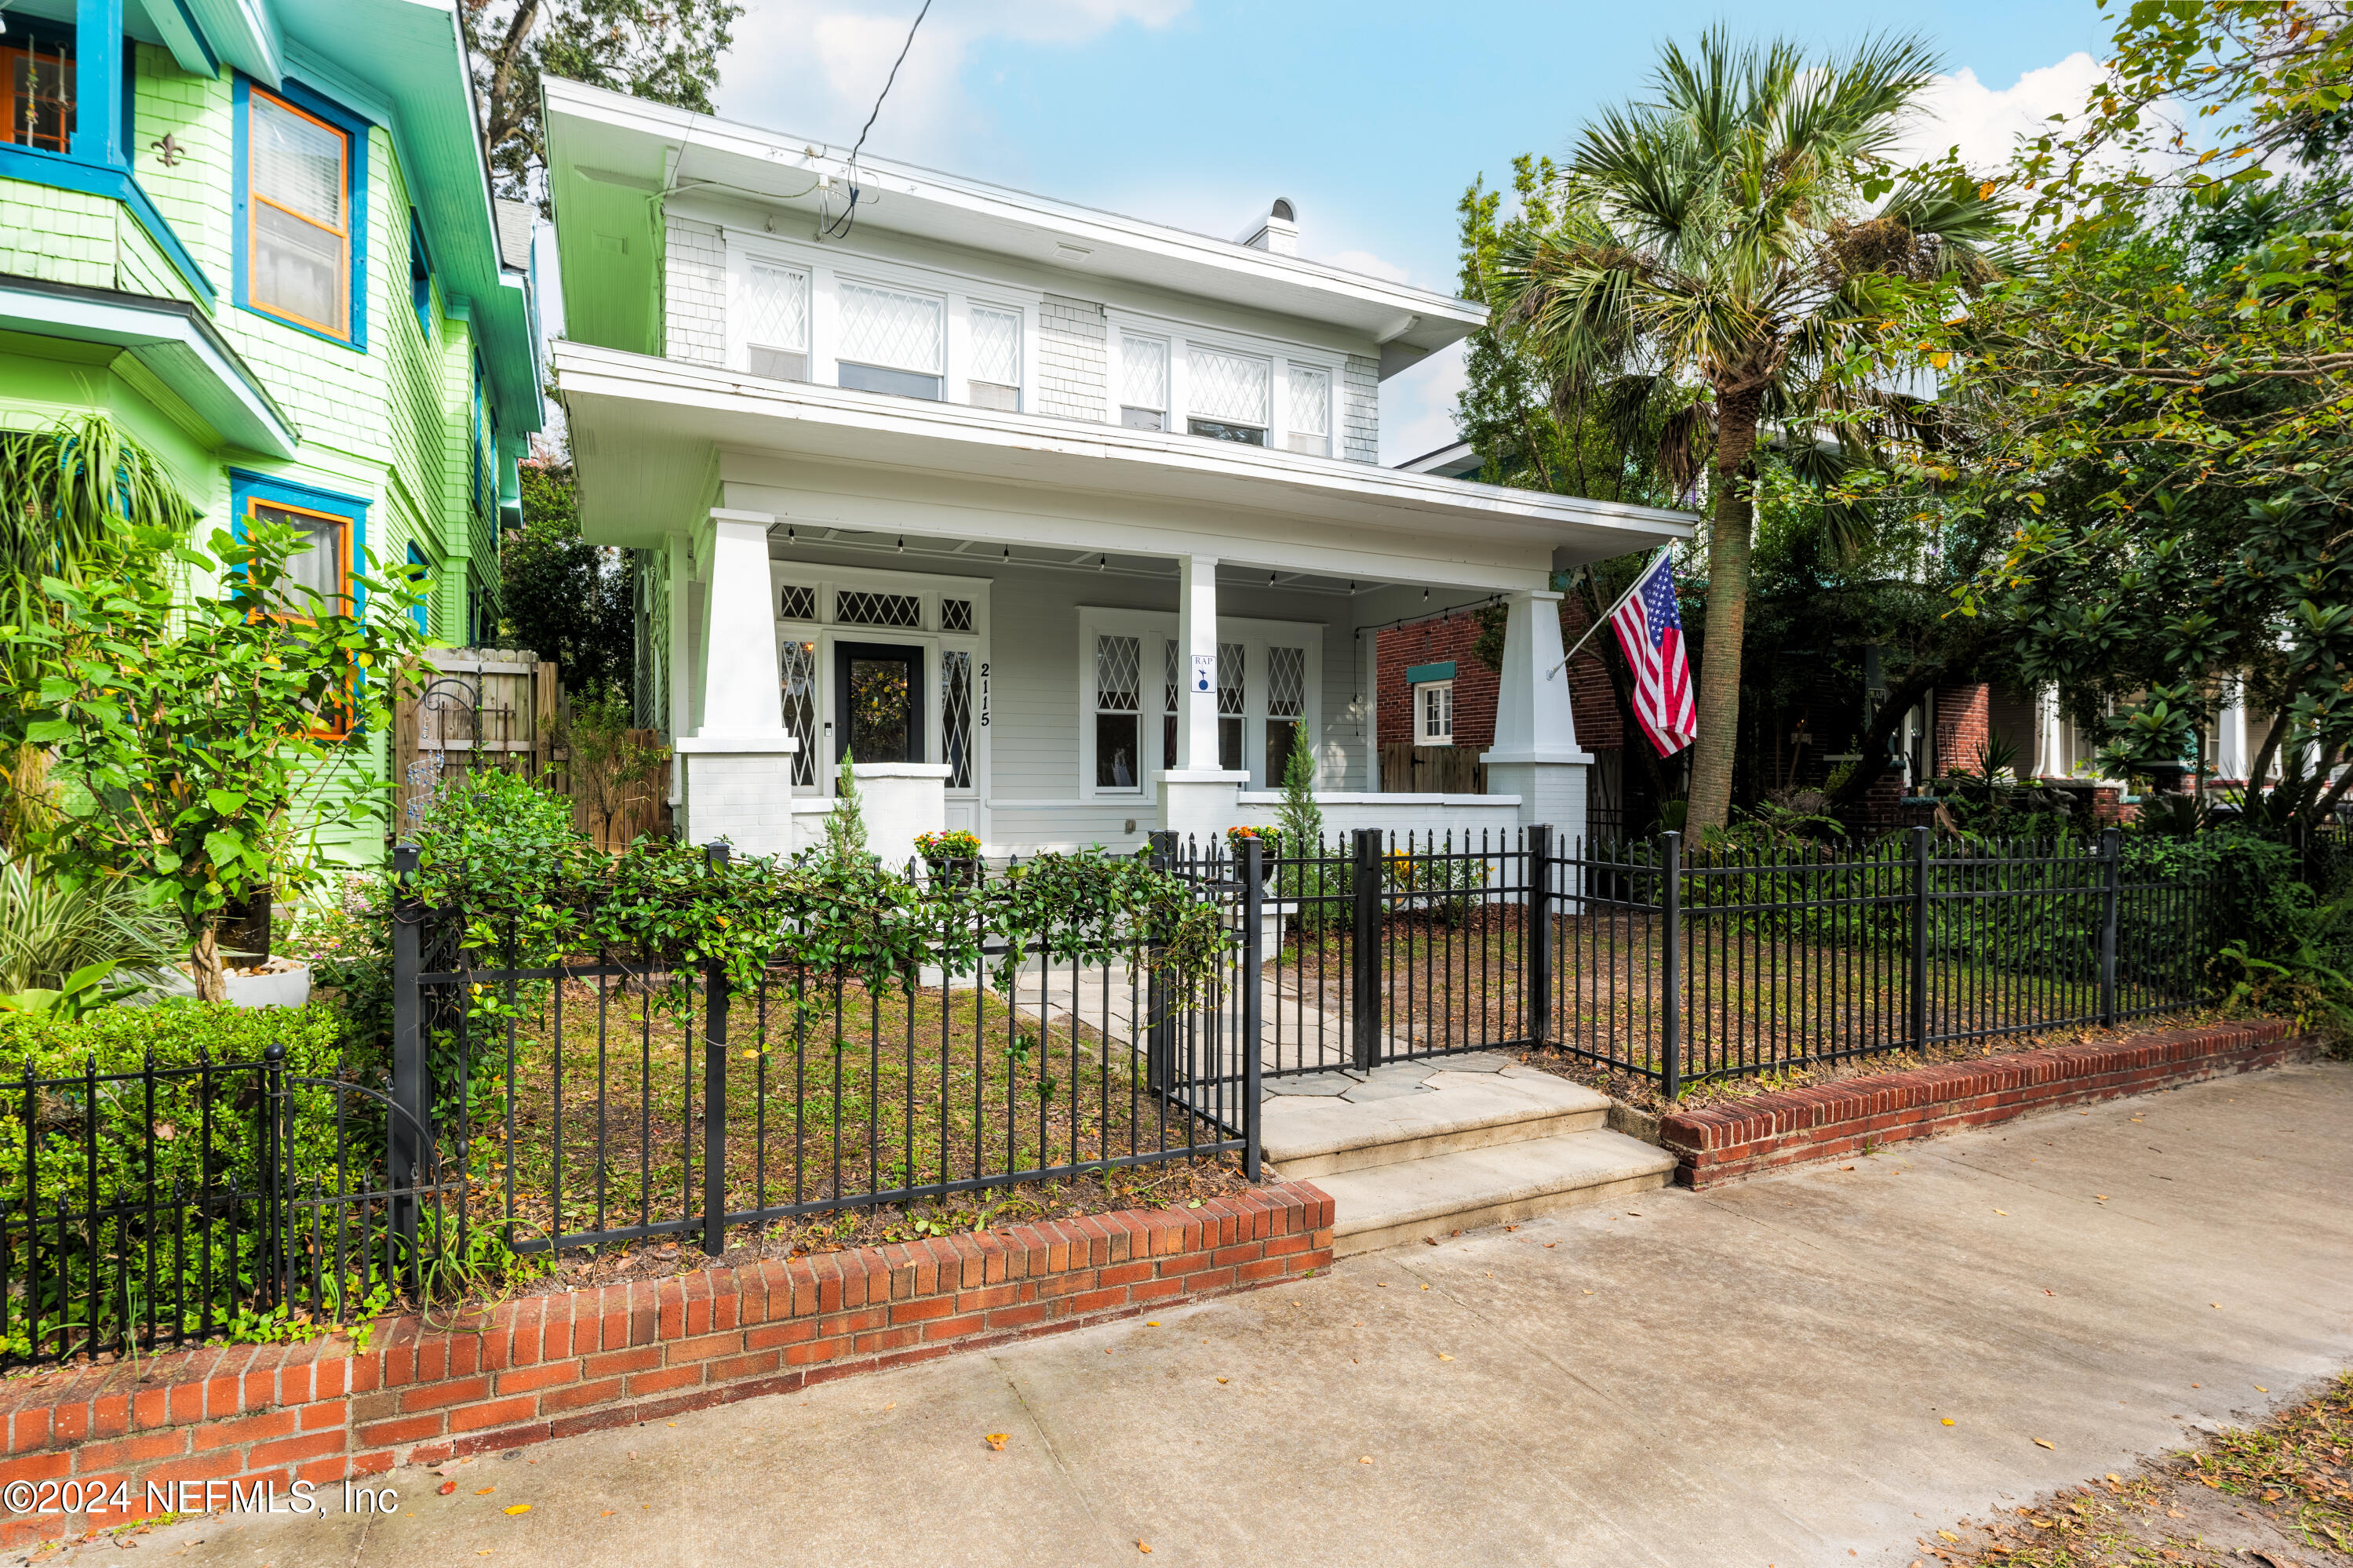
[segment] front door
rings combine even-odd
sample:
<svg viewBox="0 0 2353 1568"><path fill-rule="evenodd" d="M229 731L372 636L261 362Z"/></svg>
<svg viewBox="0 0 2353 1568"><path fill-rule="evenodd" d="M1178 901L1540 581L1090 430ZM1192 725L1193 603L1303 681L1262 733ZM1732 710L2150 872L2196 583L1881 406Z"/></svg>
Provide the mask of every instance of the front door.
<svg viewBox="0 0 2353 1568"><path fill-rule="evenodd" d="M918 647L843 642L835 644L837 764L845 753L860 763L920 763L923 761L923 677L925 649Z"/></svg>

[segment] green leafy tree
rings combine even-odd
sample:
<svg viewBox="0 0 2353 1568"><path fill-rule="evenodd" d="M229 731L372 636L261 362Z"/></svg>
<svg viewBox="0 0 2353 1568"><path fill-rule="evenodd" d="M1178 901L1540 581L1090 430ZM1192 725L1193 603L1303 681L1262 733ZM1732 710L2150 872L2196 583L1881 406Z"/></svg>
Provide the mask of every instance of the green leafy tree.
<svg viewBox="0 0 2353 1568"><path fill-rule="evenodd" d="M537 197L544 167L541 78L551 75L710 114L720 59L733 44L732 26L744 8L730 0L466 0L461 9L486 145L498 194L516 200Z"/></svg>
<svg viewBox="0 0 2353 1568"><path fill-rule="evenodd" d="M1941 450L1963 505L2010 525L2009 547L1959 592L1962 614L2013 616L2025 674L2058 685L2082 722L2104 736L2103 768L2127 775L2191 757L2203 722L2232 688L2277 716L2250 768L2257 779L2284 750L2315 749L2326 765L2353 743L2353 577L2345 560L2353 491L2353 339L2341 300L2353 243L2348 233L2344 65L2353 54L2341 8L2209 4L2130 9L2117 26L2115 72L2093 95L2078 130L2029 146L2009 177L2033 193L2043 259L1957 310L1947 289L1919 290L1911 328L1947 377ZM2347 782L2306 790L2302 766L2288 816L2315 821L2346 799Z"/></svg>
<svg viewBox="0 0 2353 1568"><path fill-rule="evenodd" d="M47 582L54 609L45 623L19 633L34 640L40 682L12 716L8 742L48 748L59 776L60 813L30 845L49 874L73 885L130 878L151 906L173 910L193 945L198 996L219 1000L226 986L214 933L223 909L266 888L285 890L317 874L316 841L293 825L368 820L384 804L368 753L368 734L383 726L391 683L382 676L416 654L420 640L408 614L418 597L406 573L361 572L352 581L365 607L295 582L289 565L309 542L290 526L254 520L241 535L216 531L206 551L166 539L156 569L111 581Z"/></svg>
<svg viewBox="0 0 2353 1568"><path fill-rule="evenodd" d="M1991 195L1961 179L1900 181L1889 164L1903 125L1936 68L1927 47L1909 38L1873 38L1842 58L1813 62L1789 43L1740 44L1715 28L1691 51L1667 47L1648 99L1604 110L1581 130L1558 182L1554 226L1503 247L1491 296L1557 380L1589 385L1643 374L1701 390L1692 416L1712 430L1711 521L1689 826L1722 827L1728 813L1738 721L1757 453L1767 426L1804 430L1839 411L1888 412L1895 402L1868 384L1823 373L1880 339L1882 281L1929 276L1990 277L1994 268L1978 247L1996 228ZM1849 422L1832 426L1857 445L1874 427ZM1686 450L1692 432L1675 431L1672 448Z"/></svg>
<svg viewBox="0 0 2353 1568"><path fill-rule="evenodd" d="M519 466L523 530L501 549L500 565L506 631L517 644L557 662L565 689L575 693L629 692L634 677L635 626L630 570L617 551L589 544L581 536L573 469L568 460L543 458Z"/></svg>

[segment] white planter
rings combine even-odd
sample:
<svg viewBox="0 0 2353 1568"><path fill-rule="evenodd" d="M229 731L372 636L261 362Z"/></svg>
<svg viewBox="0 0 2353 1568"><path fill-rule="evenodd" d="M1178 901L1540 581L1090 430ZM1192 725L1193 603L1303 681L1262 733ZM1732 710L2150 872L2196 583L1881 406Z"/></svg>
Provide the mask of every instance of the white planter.
<svg viewBox="0 0 2353 1568"><path fill-rule="evenodd" d="M225 973L227 999L232 1005L246 1008L306 1005L311 997L311 979L308 965L286 958L273 959L261 973L241 973L233 969Z"/></svg>

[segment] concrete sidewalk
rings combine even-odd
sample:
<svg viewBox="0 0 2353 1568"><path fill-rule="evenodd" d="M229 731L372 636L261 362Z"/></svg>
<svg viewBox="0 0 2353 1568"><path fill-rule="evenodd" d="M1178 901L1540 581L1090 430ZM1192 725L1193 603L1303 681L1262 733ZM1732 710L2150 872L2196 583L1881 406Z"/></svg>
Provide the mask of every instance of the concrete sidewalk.
<svg viewBox="0 0 2353 1568"><path fill-rule="evenodd" d="M1356 1258L1303 1283L1111 1326L468 1463L448 1499L421 1472L396 1472L396 1515L191 1520L140 1538L142 1563L581 1568L642 1563L1179 1563L1907 1564L1916 1536L1957 1517L2120 1468L2205 1426L2247 1420L2353 1356L2353 1068L2329 1065L2223 1080L1696 1195L1678 1191ZM100 1543L49 1561L121 1562Z"/></svg>

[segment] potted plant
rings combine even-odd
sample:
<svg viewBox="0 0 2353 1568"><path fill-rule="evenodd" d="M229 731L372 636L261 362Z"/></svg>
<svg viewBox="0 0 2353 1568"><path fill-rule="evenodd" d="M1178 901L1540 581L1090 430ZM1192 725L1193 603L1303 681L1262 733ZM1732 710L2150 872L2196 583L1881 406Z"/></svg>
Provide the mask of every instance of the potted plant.
<svg viewBox="0 0 2353 1568"><path fill-rule="evenodd" d="M932 881L942 885L969 887L977 885L981 869L983 845L976 836L965 830L945 830L918 835L914 845Z"/></svg>

